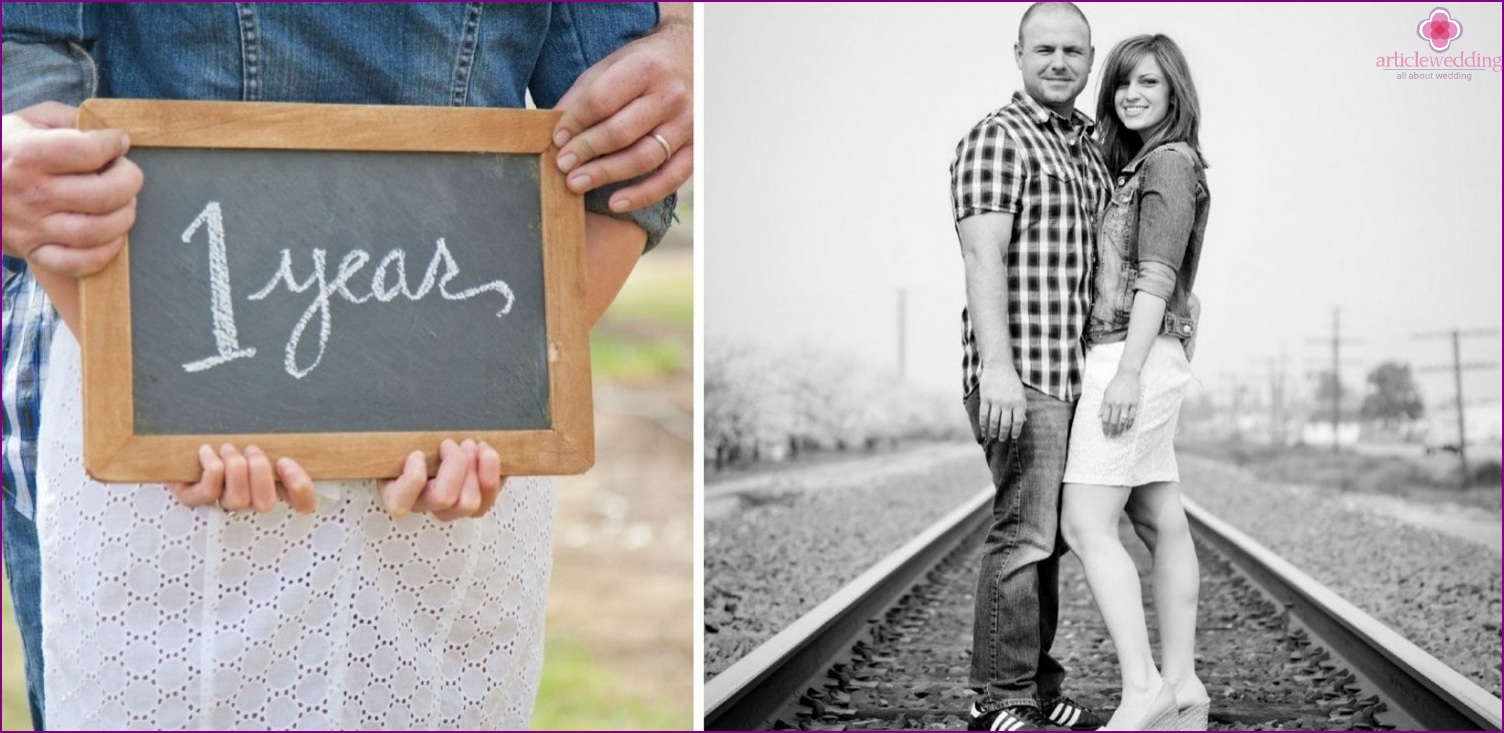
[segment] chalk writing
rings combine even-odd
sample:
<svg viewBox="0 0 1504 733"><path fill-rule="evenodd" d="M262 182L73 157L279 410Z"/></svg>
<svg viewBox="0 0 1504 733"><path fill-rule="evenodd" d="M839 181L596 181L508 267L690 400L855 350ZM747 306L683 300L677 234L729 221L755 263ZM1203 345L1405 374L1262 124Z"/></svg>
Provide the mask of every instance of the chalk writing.
<svg viewBox="0 0 1504 733"><path fill-rule="evenodd" d="M461 302L492 291L503 300L496 317L508 314L516 297L506 282L498 279L453 293L450 286L461 272L443 237L438 239L433 256L418 286L410 290L406 269L406 252L395 248L383 257L372 274L369 294L356 294L350 290L351 281L371 260L370 253L357 249L343 255L331 281L327 274L327 250L315 247L310 251L312 271L301 283L294 273L292 249L282 249L276 272L263 288L249 295L247 300L258 301L268 298L282 286L290 293L301 294L314 289L314 297L291 331L284 352L284 369L289 375L302 380L321 363L333 331L330 305L334 296L351 304L363 304L373 299L386 304L401 296L411 301L421 300L434 290L435 283L442 299ZM255 356L255 348L240 348L236 335L221 206L211 201L182 237L187 243L202 224L208 225L210 248L211 307L217 351L215 356L182 365L187 372L199 372L239 358ZM308 365L301 364L297 356L313 317L318 316L317 349Z"/></svg>
<svg viewBox="0 0 1504 733"><path fill-rule="evenodd" d="M211 311L217 355L185 364L183 368L190 373L202 371L238 358L255 356L255 348L240 348L233 313L233 305L226 252L222 211L219 203L211 201L183 233L181 238L184 243L191 243L192 237L202 226L207 225L211 295Z"/></svg>

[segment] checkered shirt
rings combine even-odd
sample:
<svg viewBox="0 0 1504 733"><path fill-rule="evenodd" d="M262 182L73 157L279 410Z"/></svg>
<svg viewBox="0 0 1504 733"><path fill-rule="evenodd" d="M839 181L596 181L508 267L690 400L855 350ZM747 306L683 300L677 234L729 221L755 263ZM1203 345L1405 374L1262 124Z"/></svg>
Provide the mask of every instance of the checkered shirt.
<svg viewBox="0 0 1504 733"><path fill-rule="evenodd" d="M36 457L42 378L56 320L55 312L45 294L22 260L3 257L3 435L3 460L0 465L3 470L4 491L13 494L16 510L28 517L34 517Z"/></svg>
<svg viewBox="0 0 1504 733"><path fill-rule="evenodd" d="M1006 257L1008 325L1015 367L1022 383L1063 401L1079 397L1083 356L1082 338L1087 321L1097 218L1111 191L1111 178L1098 147L1091 137L1093 123L1077 110L1068 122L1023 93L1017 92L1010 104L986 116L959 143L951 169L952 212L957 223L969 216L987 212L1010 213L1014 216ZM968 311L963 308L963 394L975 389L983 369Z"/></svg>

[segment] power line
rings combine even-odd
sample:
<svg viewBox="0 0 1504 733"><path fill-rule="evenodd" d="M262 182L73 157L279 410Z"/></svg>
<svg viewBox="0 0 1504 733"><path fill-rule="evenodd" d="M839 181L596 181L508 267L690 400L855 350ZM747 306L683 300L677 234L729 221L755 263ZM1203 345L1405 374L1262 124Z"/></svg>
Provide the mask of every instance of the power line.
<svg viewBox="0 0 1504 733"><path fill-rule="evenodd" d="M1425 372L1446 371L1453 371L1456 394L1456 407L1458 431L1457 453L1459 457L1461 472L1460 482L1463 487L1467 486L1470 476L1466 453L1467 440L1466 435L1465 402L1463 394L1462 372L1481 369L1491 369L1499 366L1494 362L1475 362L1463 364L1459 346L1463 337L1491 337L1499 335L1498 329L1478 329L1468 330L1455 329L1448 331L1429 332L1414 335L1414 340L1427 340L1441 338L1450 338L1452 343L1453 361L1451 366L1434 366L1422 367L1419 371Z"/></svg>
<svg viewBox="0 0 1504 733"><path fill-rule="evenodd" d="M1332 451L1336 452L1340 450L1339 430L1342 387L1340 372L1340 345L1344 343L1357 344L1362 342L1350 340L1343 340L1340 335L1340 307L1333 307L1333 316L1332 335L1329 341L1332 355L1331 375L1333 380L1331 394ZM1325 345L1328 340L1317 340L1310 342Z"/></svg>

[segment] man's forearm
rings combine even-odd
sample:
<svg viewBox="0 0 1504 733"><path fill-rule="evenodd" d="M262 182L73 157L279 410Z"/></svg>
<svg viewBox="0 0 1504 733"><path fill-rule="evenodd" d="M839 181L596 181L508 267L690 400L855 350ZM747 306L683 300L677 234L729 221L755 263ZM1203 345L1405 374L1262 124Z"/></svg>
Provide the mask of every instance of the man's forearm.
<svg viewBox="0 0 1504 733"><path fill-rule="evenodd" d="M1003 369L1014 370L1014 363L1007 314L1007 291L1006 272L1002 262L989 262L987 257L968 260L966 264L967 304L977 348L984 370Z"/></svg>
<svg viewBox="0 0 1504 733"><path fill-rule="evenodd" d="M1014 369L1012 346L1009 334L1006 256L1012 233L1012 215L1004 213L984 213L962 219L957 226L965 269L968 310L983 369Z"/></svg>

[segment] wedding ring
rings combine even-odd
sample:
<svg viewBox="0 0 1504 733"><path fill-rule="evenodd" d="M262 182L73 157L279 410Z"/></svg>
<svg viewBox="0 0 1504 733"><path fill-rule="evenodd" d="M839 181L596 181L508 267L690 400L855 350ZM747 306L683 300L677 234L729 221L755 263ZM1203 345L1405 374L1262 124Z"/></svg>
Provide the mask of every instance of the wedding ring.
<svg viewBox="0 0 1504 733"><path fill-rule="evenodd" d="M649 135L661 145L665 152L665 160L665 164L672 155L672 149L668 141L660 134L655 132Z"/></svg>

